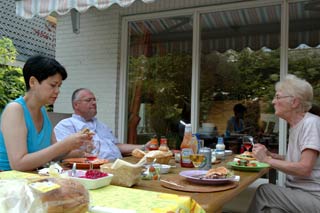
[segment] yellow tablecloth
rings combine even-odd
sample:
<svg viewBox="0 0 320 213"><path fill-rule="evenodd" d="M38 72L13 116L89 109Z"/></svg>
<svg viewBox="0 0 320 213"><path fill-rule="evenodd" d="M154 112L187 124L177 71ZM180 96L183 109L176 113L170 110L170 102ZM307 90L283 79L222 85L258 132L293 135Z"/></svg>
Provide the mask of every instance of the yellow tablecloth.
<svg viewBox="0 0 320 213"><path fill-rule="evenodd" d="M91 201L91 205L103 206L115 208L128 209L133 209L139 212L144 213L148 212L152 213L175 212L184 213L191 212L198 213L205 212L195 201L188 196L183 196L172 194L155 192L143 190L122 187L110 185L106 187L94 190L90 190Z"/></svg>
<svg viewBox="0 0 320 213"><path fill-rule="evenodd" d="M188 196L184 196L172 194L155 192L149 191L122 187L110 185L99 189L89 190L90 196L90 205L97 206L101 206L115 208L136 210L137 213L147 213L145 212L154 213L173 212L186 213L203 213L205 212L200 205L196 203L193 199ZM15 171L8 171L6 172L0 172L0 179L28 178L37 177L39 176L36 174L27 173Z"/></svg>

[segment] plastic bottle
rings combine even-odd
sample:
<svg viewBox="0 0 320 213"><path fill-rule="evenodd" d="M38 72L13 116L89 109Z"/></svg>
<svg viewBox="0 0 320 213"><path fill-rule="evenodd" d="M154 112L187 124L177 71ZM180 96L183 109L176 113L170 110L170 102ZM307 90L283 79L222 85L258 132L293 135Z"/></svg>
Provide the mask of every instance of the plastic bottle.
<svg viewBox="0 0 320 213"><path fill-rule="evenodd" d="M148 149L151 150L158 150L159 146L158 144L158 140L156 136L155 136L152 138L151 139L150 145Z"/></svg>
<svg viewBox="0 0 320 213"><path fill-rule="evenodd" d="M185 127L184 137L180 147L181 151L181 159L180 161L181 167L186 167L190 168L194 167L192 162L190 159L190 155L193 154L194 154L192 147L192 143L191 145L192 139L191 124L186 124Z"/></svg>
<svg viewBox="0 0 320 213"><path fill-rule="evenodd" d="M216 146L216 151L215 151L218 158L224 159L225 143L224 145L223 137L218 137L218 142Z"/></svg>
<svg viewBox="0 0 320 213"><path fill-rule="evenodd" d="M169 151L169 148L167 144L167 138L165 136L161 136L160 143L160 145L159 150L162 151Z"/></svg>

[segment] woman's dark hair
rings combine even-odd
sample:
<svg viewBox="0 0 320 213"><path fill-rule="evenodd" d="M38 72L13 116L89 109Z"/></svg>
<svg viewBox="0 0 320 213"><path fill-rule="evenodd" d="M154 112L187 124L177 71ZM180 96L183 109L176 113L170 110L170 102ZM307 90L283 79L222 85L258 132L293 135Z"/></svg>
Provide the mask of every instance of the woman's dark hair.
<svg viewBox="0 0 320 213"><path fill-rule="evenodd" d="M233 110L234 112L243 113L247 111L247 110L245 106L239 103L235 105L234 106Z"/></svg>
<svg viewBox="0 0 320 213"><path fill-rule="evenodd" d="M52 76L58 73L59 73L64 81L67 77L67 73L64 67L58 62L54 59L43 56L37 55L39 56L34 56L29 58L26 62L23 68L23 74L26 86L26 88L27 92L30 88L29 81L32 75L33 76L38 80L39 84L40 83L44 80L51 76Z"/></svg>

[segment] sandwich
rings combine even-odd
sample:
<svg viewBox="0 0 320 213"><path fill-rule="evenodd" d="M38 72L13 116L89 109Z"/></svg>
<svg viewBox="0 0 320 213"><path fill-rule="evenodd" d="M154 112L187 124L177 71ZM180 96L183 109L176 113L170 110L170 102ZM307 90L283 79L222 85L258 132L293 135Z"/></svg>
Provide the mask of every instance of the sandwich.
<svg viewBox="0 0 320 213"><path fill-rule="evenodd" d="M252 152L246 151L241 154L236 156L236 158L248 160L250 161L251 160L256 160L255 157L254 157Z"/></svg>
<svg viewBox="0 0 320 213"><path fill-rule="evenodd" d="M226 168L222 166L221 167L213 168L209 170L208 171L203 178L208 179L221 179L231 177L233 176L233 173L231 172Z"/></svg>

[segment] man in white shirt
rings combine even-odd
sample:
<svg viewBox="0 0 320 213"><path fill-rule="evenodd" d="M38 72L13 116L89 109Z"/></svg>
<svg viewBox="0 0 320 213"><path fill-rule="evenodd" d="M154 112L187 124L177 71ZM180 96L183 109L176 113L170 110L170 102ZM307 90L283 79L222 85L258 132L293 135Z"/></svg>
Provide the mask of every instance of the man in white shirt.
<svg viewBox="0 0 320 213"><path fill-rule="evenodd" d="M131 153L133 149L137 148L144 150L146 145L124 144L119 142L117 138L113 134L110 128L108 128L105 124L101 122L95 117L97 113L97 101L95 96L91 90L85 88L81 88L74 91L72 95L72 105L74 110L74 114L69 118L61 120L55 127L54 130L57 140L59 141L63 139L69 135L80 131L85 128L90 129L90 131L95 133L92 140L100 140L101 144L100 152L98 157L102 159L107 159L112 161L118 158L122 158L122 155L127 155ZM84 157L84 151L80 149L79 150L68 153L68 157Z"/></svg>

